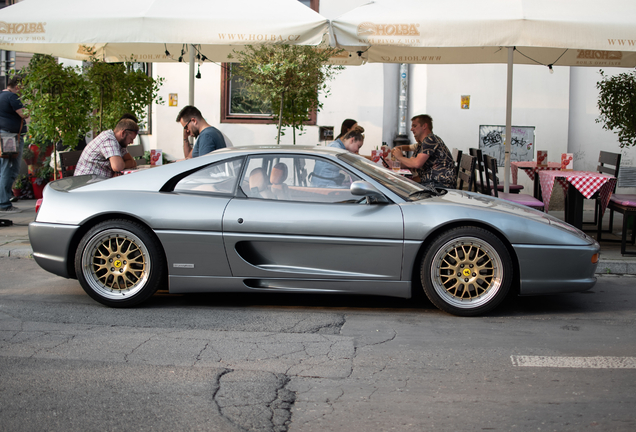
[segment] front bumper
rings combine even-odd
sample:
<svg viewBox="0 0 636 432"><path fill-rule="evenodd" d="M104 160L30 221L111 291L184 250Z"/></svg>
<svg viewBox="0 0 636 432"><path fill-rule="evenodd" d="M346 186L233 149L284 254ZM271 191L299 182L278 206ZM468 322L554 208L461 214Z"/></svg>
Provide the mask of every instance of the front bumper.
<svg viewBox="0 0 636 432"><path fill-rule="evenodd" d="M578 292L586 291L592 288L596 282L595 274L598 263L592 263L592 257L601 250L597 242L584 246L527 245L513 245L519 261L520 273L520 295L535 295Z"/></svg>

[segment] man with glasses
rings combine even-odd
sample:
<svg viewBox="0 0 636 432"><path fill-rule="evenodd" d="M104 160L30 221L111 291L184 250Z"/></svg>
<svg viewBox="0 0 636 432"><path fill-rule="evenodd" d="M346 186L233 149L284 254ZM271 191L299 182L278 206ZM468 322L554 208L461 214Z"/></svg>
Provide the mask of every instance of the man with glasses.
<svg viewBox="0 0 636 432"><path fill-rule="evenodd" d="M107 130L98 135L95 139L90 142L83 151L75 169L74 176L93 174L101 177L110 178L126 169L136 168L136 162L128 152L126 147L134 141L139 131L139 127L135 121L130 118L122 117L113 130Z"/></svg>
<svg viewBox="0 0 636 432"><path fill-rule="evenodd" d="M188 159L204 155L218 149L226 147L224 135L217 129L209 124L202 116L200 111L196 107L188 105L183 108L179 113L176 121L180 123L183 128L183 149L185 158ZM191 147L188 137L193 136L196 140L194 147Z"/></svg>

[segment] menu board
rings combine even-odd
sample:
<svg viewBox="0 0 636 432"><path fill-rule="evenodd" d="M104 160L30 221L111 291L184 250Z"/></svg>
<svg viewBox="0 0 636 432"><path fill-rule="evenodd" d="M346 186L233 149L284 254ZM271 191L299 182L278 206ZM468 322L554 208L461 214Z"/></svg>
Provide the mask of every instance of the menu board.
<svg viewBox="0 0 636 432"><path fill-rule="evenodd" d="M479 147L482 151L482 153L496 158L498 162L498 166L504 166L505 158L506 127L501 125L480 125L479 130ZM534 136L535 126L512 126L511 131L512 136L511 145L511 161L530 161L534 160L535 137Z"/></svg>

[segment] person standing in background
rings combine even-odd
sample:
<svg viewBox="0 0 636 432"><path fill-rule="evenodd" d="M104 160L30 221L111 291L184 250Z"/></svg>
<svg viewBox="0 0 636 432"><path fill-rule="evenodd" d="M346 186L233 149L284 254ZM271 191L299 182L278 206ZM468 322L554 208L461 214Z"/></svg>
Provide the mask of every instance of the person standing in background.
<svg viewBox="0 0 636 432"><path fill-rule="evenodd" d="M12 190L12 185L18 175L22 158L22 153L24 145L24 136L27 130L26 121L28 117L23 111L24 107L20 99L19 94L21 87L21 81L22 77L18 75L14 75L9 81L6 89L0 92L0 131L3 133L17 134L16 140L18 149L18 153L15 157L5 158L0 158L0 213L18 213L22 211L11 204Z"/></svg>

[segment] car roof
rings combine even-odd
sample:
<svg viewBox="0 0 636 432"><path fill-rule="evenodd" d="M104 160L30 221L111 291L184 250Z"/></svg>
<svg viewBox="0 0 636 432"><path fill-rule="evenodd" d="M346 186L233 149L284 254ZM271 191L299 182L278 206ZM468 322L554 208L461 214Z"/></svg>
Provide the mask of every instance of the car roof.
<svg viewBox="0 0 636 432"><path fill-rule="evenodd" d="M280 154L287 153L333 157L348 151L338 148L317 146L269 145L260 145L256 146L245 146L220 149L199 157L172 163L163 166L109 179L108 181L102 181L90 184L83 182L82 191L115 190L141 190L154 191L158 190L171 178L183 172L196 169L214 162L235 157L242 157L251 155Z"/></svg>
<svg viewBox="0 0 636 432"><path fill-rule="evenodd" d="M217 155L229 152L247 153L252 154L259 153L285 153L289 152L294 153L302 153L325 154L333 155L347 152L347 150L335 147L321 146L284 145L258 145L254 146L239 146L217 150L204 156Z"/></svg>

